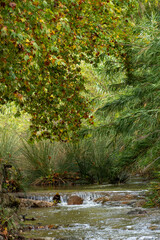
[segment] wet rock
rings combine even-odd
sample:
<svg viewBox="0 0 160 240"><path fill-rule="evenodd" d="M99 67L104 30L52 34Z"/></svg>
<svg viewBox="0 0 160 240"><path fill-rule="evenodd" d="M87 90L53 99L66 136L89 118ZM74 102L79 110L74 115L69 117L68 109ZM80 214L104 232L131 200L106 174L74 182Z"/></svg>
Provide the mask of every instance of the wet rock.
<svg viewBox="0 0 160 240"><path fill-rule="evenodd" d="M129 201L125 201L121 202L121 204L127 205L131 205Z"/></svg>
<svg viewBox="0 0 160 240"><path fill-rule="evenodd" d="M126 214L131 215L137 215L138 214L139 215L148 213L144 210L140 209L135 209L130 211Z"/></svg>
<svg viewBox="0 0 160 240"><path fill-rule="evenodd" d="M61 202L59 193L55 193L57 194L53 197L53 202L56 204Z"/></svg>
<svg viewBox="0 0 160 240"><path fill-rule="evenodd" d="M94 202L101 203L103 204L104 203L111 200L110 199L110 198L106 196L105 197L101 197L94 200Z"/></svg>
<svg viewBox="0 0 160 240"><path fill-rule="evenodd" d="M49 225L48 224L48 229L58 229L58 226L53 224Z"/></svg>
<svg viewBox="0 0 160 240"><path fill-rule="evenodd" d="M135 203L135 207L141 207L145 206L146 202L146 200L142 200L144 199L140 200Z"/></svg>
<svg viewBox="0 0 160 240"><path fill-rule="evenodd" d="M149 228L149 229L155 231L153 230L158 230L160 228L156 225L151 225Z"/></svg>
<svg viewBox="0 0 160 240"><path fill-rule="evenodd" d="M74 195L76 196L70 196L68 200L67 199L67 204L70 205L79 205L83 204L83 199L81 197Z"/></svg>
<svg viewBox="0 0 160 240"><path fill-rule="evenodd" d="M139 200L139 201L142 200L144 200L139 197L140 196L129 194L117 194L119 193L111 195L101 197L94 200L96 202L101 203L99 202L104 203L109 201L112 202L121 202L123 204L131 205L135 203L135 202Z"/></svg>
<svg viewBox="0 0 160 240"><path fill-rule="evenodd" d="M37 226L33 225L28 225L24 226L22 231L24 232L30 230L28 231L35 230L43 230L54 229L58 229L59 227L60 226L53 224L49 224L51 225L41 225Z"/></svg>
<svg viewBox="0 0 160 240"><path fill-rule="evenodd" d="M126 199L127 198L123 198L125 197L121 195L114 195L110 197L110 201L125 201Z"/></svg>
<svg viewBox="0 0 160 240"><path fill-rule="evenodd" d="M23 208L30 207L35 208L39 208L50 207L55 206L55 203L48 202L44 201L35 200L27 199L20 199L20 207Z"/></svg>
<svg viewBox="0 0 160 240"><path fill-rule="evenodd" d="M133 207L138 207L136 206L135 206L137 201L135 200L131 201L133 200L129 201L128 200L127 205Z"/></svg>
<svg viewBox="0 0 160 240"><path fill-rule="evenodd" d="M116 194L118 195L114 195L110 197L110 201L125 201L132 200L136 198L136 196L132 195L120 195Z"/></svg>
<svg viewBox="0 0 160 240"><path fill-rule="evenodd" d="M21 215L22 217L22 219L20 220L25 221L35 221L37 219L33 217L29 218L25 216L27 216L27 214L23 215Z"/></svg>

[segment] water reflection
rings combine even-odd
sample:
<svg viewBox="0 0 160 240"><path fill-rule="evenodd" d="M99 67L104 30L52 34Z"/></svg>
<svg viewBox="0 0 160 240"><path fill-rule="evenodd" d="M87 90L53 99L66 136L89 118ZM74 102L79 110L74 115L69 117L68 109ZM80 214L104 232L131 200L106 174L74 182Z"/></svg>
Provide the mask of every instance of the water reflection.
<svg viewBox="0 0 160 240"><path fill-rule="evenodd" d="M33 186L29 189L27 190L30 192L52 192L50 191L59 192L64 192L83 191L116 191L131 190L135 190L146 189L147 185L149 185L149 182L147 181L139 181L133 182L131 181L125 184L110 184L96 185L98 184L90 185L77 185L73 186L68 185L58 186L57 187L53 186L47 187L49 186Z"/></svg>

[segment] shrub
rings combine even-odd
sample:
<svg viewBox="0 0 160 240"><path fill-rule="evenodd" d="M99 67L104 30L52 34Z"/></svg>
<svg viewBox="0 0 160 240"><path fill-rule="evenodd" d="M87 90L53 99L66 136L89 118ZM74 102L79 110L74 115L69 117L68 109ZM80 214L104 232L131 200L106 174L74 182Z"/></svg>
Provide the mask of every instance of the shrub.
<svg viewBox="0 0 160 240"><path fill-rule="evenodd" d="M148 200L146 204L147 207L160 207L160 172L157 173L158 177L158 181L157 182L153 182L150 184L148 196L147 195Z"/></svg>

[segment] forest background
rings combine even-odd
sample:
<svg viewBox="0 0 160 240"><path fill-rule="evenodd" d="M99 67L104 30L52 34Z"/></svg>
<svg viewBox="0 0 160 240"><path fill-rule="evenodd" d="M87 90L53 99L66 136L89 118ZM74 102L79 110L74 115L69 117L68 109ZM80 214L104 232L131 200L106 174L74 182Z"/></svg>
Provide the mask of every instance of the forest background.
<svg viewBox="0 0 160 240"><path fill-rule="evenodd" d="M112 1L86 0L72 1L64 0L36 0L30 1L24 0L11 2L7 0L1 2L0 29L1 33L0 100L0 155L1 175L2 177L4 165L11 165L7 178L1 183L6 191L18 191L31 184L42 185L53 185L71 183L123 183L132 175L138 174L155 179L160 171L160 28L160 5L158 0L118 0Z"/></svg>

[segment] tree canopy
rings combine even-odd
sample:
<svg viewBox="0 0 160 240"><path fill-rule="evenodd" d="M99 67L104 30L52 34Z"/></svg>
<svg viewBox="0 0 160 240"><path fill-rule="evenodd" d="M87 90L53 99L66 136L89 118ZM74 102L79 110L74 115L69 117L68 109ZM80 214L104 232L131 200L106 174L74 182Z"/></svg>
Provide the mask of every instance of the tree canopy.
<svg viewBox="0 0 160 240"><path fill-rule="evenodd" d="M24 0L8 1L1 1L0 27L1 31L1 69L0 96L1 104L11 101L15 101L19 106L31 115L31 129L32 137L62 140L68 140L71 136L70 132L75 132L81 126L83 118L88 119L92 124L92 118L89 118L89 102L81 93L85 91L84 84L84 78L80 72L80 66L81 60L93 63L102 53L113 54L125 58L124 45L124 41L132 36L131 31L132 25L130 13L137 9L137 1L100 1L94 0L90 1L46 0L36 0L30 1Z"/></svg>

